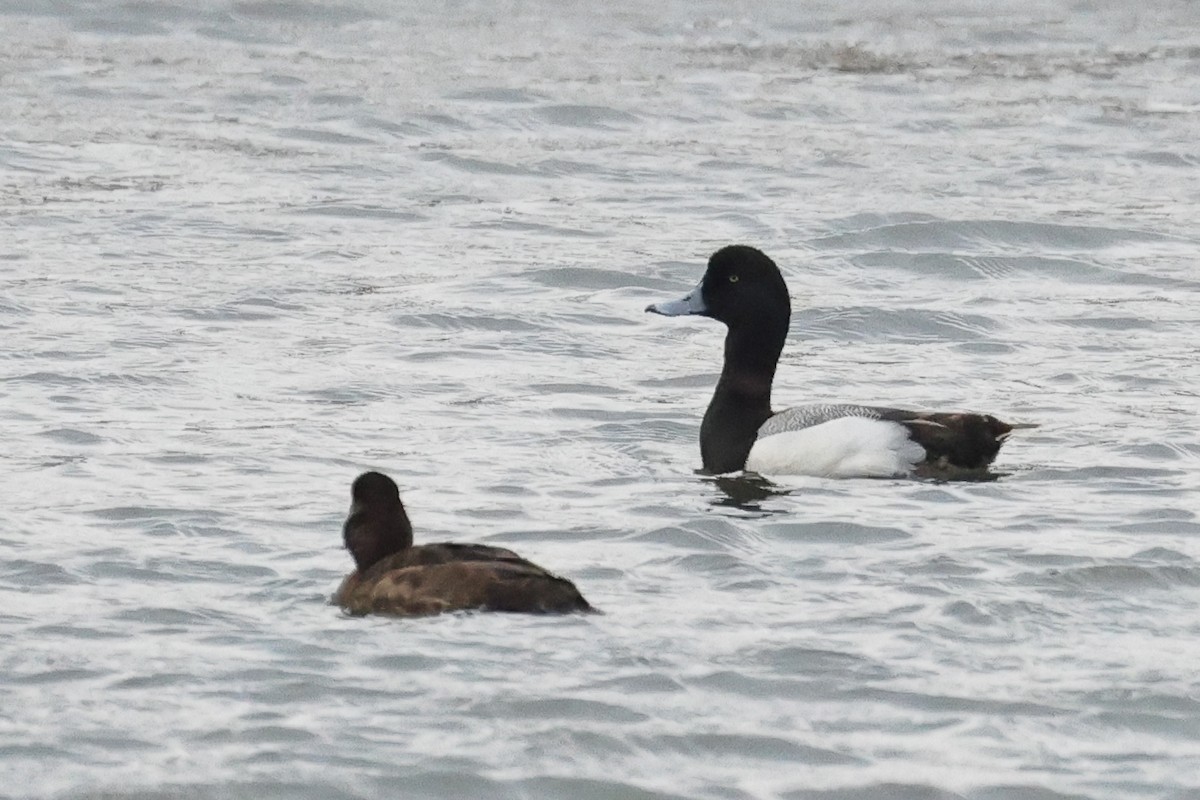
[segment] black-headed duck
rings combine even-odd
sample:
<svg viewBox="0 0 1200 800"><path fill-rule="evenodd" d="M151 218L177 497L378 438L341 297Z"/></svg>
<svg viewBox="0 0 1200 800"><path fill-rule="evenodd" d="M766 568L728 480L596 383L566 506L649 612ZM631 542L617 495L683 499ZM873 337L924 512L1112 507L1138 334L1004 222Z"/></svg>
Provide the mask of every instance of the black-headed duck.
<svg viewBox="0 0 1200 800"><path fill-rule="evenodd" d="M776 264L757 248L733 244L713 253L699 286L679 300L649 305L646 311L668 316L702 315L727 324L723 369L699 430L704 471L718 475L745 469L765 475L811 475L831 477L921 476L950 478L983 476L1005 440L1016 427L984 413L926 412L850 404L803 405L775 412L771 407L772 382L789 327L791 311L788 288Z"/></svg>

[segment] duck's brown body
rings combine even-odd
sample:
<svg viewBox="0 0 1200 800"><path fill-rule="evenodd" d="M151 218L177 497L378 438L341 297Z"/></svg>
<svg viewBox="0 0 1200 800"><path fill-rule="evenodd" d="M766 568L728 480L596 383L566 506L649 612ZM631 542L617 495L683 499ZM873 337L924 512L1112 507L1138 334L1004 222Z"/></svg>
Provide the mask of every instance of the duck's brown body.
<svg viewBox="0 0 1200 800"><path fill-rule="evenodd" d="M554 575L506 549L477 545L445 544L416 546L381 560L363 572L355 571L345 578L334 597L334 602L351 614L379 613L406 616L419 616L469 609L534 613L564 613L593 611L572 582Z"/></svg>
<svg viewBox="0 0 1200 800"><path fill-rule="evenodd" d="M594 611L572 583L524 559L511 550L486 545L446 543L412 546L412 530L394 482L382 473L367 472L353 482L351 511L343 529L345 544L355 559L357 569L343 580L332 601L351 614L379 613L403 616L422 616L460 610L480 610L533 613L589 612Z"/></svg>

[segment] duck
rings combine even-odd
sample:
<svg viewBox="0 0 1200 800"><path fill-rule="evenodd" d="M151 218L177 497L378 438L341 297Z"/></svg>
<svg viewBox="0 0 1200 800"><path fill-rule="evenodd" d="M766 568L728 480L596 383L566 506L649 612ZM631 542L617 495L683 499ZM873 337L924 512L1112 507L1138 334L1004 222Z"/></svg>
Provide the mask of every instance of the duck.
<svg viewBox="0 0 1200 800"><path fill-rule="evenodd" d="M352 481L350 510L343 527L344 544L354 560L355 568L342 582L333 597L333 603L352 615L380 614L411 617L470 610L548 614L595 611L571 581L558 576L504 548L470 543L441 543L413 545L413 530L395 482L382 472L367 471Z"/></svg>
<svg viewBox="0 0 1200 800"><path fill-rule="evenodd" d="M850 403L829 403L798 406L778 411L772 410L771 393L777 366L789 329L791 309L788 287L776 263L758 248L734 244L715 251L699 284L681 299L650 304L645 311L666 316L700 315L725 323L724 366L699 430L703 472L718 475L745 470L765 476L872 477L922 477L952 479L986 479L992 476L988 468L1013 430L1034 425L1006 423L989 414L917 411Z"/></svg>

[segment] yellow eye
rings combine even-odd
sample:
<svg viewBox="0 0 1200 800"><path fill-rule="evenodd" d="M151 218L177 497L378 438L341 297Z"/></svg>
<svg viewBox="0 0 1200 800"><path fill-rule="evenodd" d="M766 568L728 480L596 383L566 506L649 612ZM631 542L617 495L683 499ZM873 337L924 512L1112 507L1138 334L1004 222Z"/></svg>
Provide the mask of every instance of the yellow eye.
<svg viewBox="0 0 1200 800"><path fill-rule="evenodd" d="M729 280L731 283L735 283L739 281L739 276L735 274L733 274L729 276Z"/></svg>

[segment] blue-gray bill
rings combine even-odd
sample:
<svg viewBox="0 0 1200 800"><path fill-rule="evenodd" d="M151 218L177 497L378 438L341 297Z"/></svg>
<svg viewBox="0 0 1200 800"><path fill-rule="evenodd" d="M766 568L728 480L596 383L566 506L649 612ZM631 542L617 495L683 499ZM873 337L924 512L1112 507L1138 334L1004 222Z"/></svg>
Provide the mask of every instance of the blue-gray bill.
<svg viewBox="0 0 1200 800"><path fill-rule="evenodd" d="M685 296L677 300L661 302L648 305L645 311L668 316L693 315L702 315L707 313L708 309L704 302L702 290L702 283Z"/></svg>

